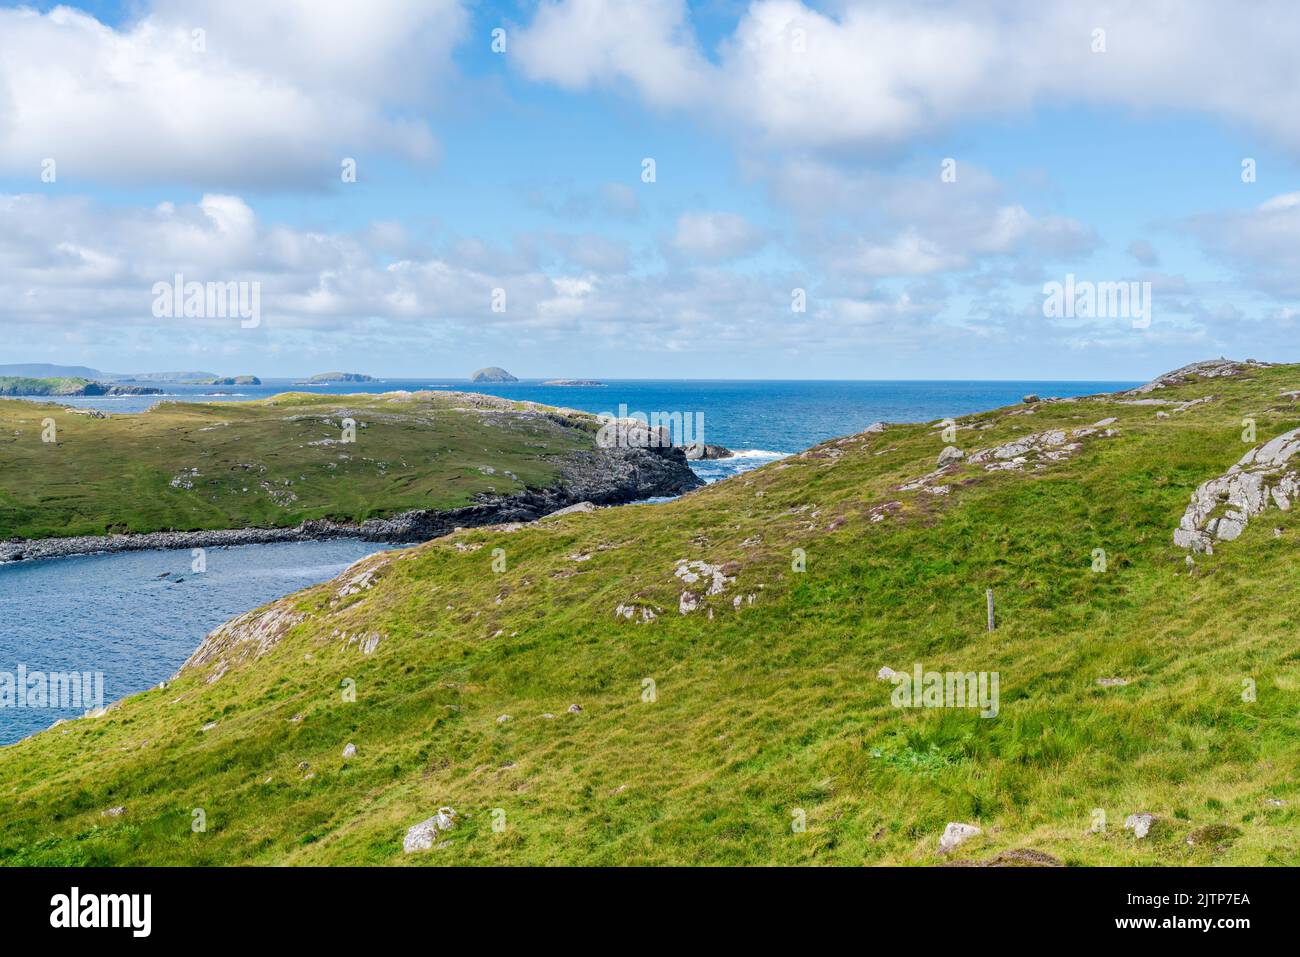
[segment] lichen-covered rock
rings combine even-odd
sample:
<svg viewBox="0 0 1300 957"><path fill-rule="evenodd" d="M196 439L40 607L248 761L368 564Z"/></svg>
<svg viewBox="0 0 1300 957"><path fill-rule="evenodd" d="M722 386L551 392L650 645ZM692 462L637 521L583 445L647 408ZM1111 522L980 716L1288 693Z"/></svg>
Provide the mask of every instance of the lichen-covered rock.
<svg viewBox="0 0 1300 957"><path fill-rule="evenodd" d="M957 822L949 822L945 828L940 840L939 853L944 854L949 852L970 838L982 833L982 829L973 825Z"/></svg>
<svg viewBox="0 0 1300 957"><path fill-rule="evenodd" d="M1123 826L1127 830L1133 830L1136 838L1141 839L1145 838L1158 820L1157 816L1149 813L1141 812L1127 816Z"/></svg>
<svg viewBox="0 0 1300 957"><path fill-rule="evenodd" d="M965 457L965 453L960 449L953 446L946 446L940 453L937 460L937 464L938 468L943 468L949 464L959 461Z"/></svg>
<svg viewBox="0 0 1300 957"><path fill-rule="evenodd" d="M1250 450L1224 474L1201 484L1195 491L1174 535L1175 545L1201 553L1212 552L1214 541L1233 541L1244 531L1250 518L1260 514L1272 504L1283 511L1289 511L1293 501L1300 497L1300 468L1290 468L1291 459L1300 451L1300 429L1294 429Z"/></svg>
<svg viewBox="0 0 1300 957"><path fill-rule="evenodd" d="M441 834L449 830L454 826L456 814L451 807L441 807L435 815L409 828L403 840L403 851L407 854L431 849Z"/></svg>

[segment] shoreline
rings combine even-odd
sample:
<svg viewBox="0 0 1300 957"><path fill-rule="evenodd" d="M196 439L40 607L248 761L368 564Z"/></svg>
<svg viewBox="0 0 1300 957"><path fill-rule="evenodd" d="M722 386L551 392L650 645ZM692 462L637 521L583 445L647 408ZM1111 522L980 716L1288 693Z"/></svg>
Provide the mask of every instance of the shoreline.
<svg viewBox="0 0 1300 957"><path fill-rule="evenodd" d="M569 463L556 486L521 491L507 496L487 496L471 505L450 509L424 509L407 511L388 518L375 518L357 522L339 522L329 519L307 520L295 526L184 531L163 531L0 541L0 567L16 562L157 549L186 549L304 541L355 539L391 544L415 544L443 536L459 528L514 522L531 522L574 505L620 505L665 496L677 496L706 484L690 469L682 449L619 449L581 454L576 461Z"/></svg>

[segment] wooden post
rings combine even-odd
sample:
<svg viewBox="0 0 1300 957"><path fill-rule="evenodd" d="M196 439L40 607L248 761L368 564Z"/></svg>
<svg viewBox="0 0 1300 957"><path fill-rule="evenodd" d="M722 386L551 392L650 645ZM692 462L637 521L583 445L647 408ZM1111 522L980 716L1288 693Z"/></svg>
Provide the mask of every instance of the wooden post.
<svg viewBox="0 0 1300 957"><path fill-rule="evenodd" d="M994 598L993 589L986 589L987 620L987 630L990 632L994 631L995 627Z"/></svg>

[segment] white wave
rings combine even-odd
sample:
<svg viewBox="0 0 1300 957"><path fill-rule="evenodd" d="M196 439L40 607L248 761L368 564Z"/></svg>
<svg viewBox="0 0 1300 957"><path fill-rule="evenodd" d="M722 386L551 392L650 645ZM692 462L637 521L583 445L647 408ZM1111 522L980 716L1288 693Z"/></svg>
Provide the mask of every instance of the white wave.
<svg viewBox="0 0 1300 957"><path fill-rule="evenodd" d="M746 450L734 450L733 455L727 458L770 458L775 459L787 457L793 453L755 449L748 449ZM716 461L727 461L725 459Z"/></svg>

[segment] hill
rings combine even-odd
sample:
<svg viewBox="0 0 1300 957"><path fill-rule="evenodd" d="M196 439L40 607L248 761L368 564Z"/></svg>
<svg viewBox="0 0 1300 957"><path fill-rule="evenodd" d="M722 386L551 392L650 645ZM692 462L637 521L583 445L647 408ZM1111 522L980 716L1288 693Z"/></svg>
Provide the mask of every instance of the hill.
<svg viewBox="0 0 1300 957"><path fill-rule="evenodd" d="M0 750L0 861L30 864L932 864L951 861L1090 864L1299 864L1300 786L1298 518L1284 495L1300 420L1300 367L1218 364L1146 392L1031 402L942 423L876 426L668 502L459 531L409 550L372 555L333 580L253 611L213 632L170 684ZM897 707L898 676L915 669L1000 676L1000 702L990 718L971 707ZM958 821L980 830L942 857L940 834ZM1208 534L1212 550L1182 548L1173 533L1189 526ZM986 589L996 598L996 630L986 630ZM1142 838L1124 820L1149 813ZM194 809L204 810L206 832L191 831Z"/></svg>
<svg viewBox="0 0 1300 957"><path fill-rule="evenodd" d="M82 378L92 380L111 378L98 370L82 366L65 366L46 363L28 363L24 364L0 364L0 376L12 376L36 378Z"/></svg>
<svg viewBox="0 0 1300 957"><path fill-rule="evenodd" d="M161 394L162 390L150 387L115 384L105 384L77 377L62 377L38 378L15 376L0 376L0 396L94 396L117 395L142 395Z"/></svg>

